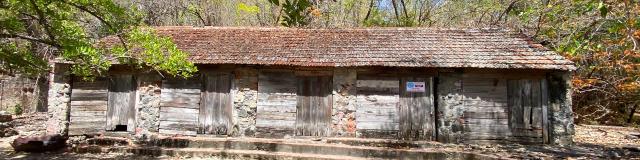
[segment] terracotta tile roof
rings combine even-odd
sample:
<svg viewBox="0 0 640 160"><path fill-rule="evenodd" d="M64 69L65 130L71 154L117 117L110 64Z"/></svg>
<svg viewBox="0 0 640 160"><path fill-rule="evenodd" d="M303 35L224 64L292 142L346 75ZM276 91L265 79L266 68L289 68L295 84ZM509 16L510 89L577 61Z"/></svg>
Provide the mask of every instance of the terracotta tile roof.
<svg viewBox="0 0 640 160"><path fill-rule="evenodd" d="M534 43L531 39L520 33L508 30L494 29L440 29L418 28L371 28L349 29L306 29L272 28L205 27L157 27L158 34L171 36L180 49L191 53L190 61L200 64L245 64L268 65L313 66L348 67L373 66L425 67L470 68L507 68L575 70L574 63L538 44Z"/></svg>

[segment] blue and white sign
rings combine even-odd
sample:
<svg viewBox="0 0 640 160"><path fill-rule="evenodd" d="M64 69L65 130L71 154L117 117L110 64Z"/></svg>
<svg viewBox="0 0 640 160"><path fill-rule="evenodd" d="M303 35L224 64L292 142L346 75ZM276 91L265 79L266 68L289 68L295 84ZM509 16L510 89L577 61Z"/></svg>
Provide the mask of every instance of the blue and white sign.
<svg viewBox="0 0 640 160"><path fill-rule="evenodd" d="M425 82L407 82L406 85L406 91L409 92L425 92Z"/></svg>

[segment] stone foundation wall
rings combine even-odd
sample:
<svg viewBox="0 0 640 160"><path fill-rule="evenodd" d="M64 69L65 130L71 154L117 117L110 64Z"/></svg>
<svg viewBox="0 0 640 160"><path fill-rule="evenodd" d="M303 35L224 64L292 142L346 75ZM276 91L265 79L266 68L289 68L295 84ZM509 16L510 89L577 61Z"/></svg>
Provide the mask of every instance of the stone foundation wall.
<svg viewBox="0 0 640 160"><path fill-rule="evenodd" d="M49 88L48 95L49 95L48 100L47 117L48 119L46 123L47 128L46 129L46 134L60 134L65 135L68 133L68 129L69 121L68 117L70 110L71 79L70 74L69 67L71 66L64 64L56 64L52 66L53 69L50 74Z"/></svg>
<svg viewBox="0 0 640 160"><path fill-rule="evenodd" d="M258 70L251 68L237 68L234 73L234 86L232 87L233 101L233 107L234 129L238 131L235 131L235 136L245 136L250 137L255 135L256 130L255 123L256 125L256 120L258 93Z"/></svg>
<svg viewBox="0 0 640 160"><path fill-rule="evenodd" d="M548 115L549 119L549 141L551 145L567 146L573 144L573 136L575 133L571 97L571 73L565 72L556 72L548 75L550 97L549 95L550 103Z"/></svg>
<svg viewBox="0 0 640 160"><path fill-rule="evenodd" d="M332 121L332 131L333 136L346 137L351 137L355 136L356 130L355 112L356 110L356 89L357 73L355 70L341 69L335 69L333 77L333 98Z"/></svg>
<svg viewBox="0 0 640 160"><path fill-rule="evenodd" d="M158 74L141 74L136 76L137 83L136 116L136 126L135 135L147 135L151 132L158 132L159 122L160 102L162 79Z"/></svg>
<svg viewBox="0 0 640 160"><path fill-rule="evenodd" d="M437 116L437 120L436 124L437 128L437 141L445 143L459 143L463 135L462 130L462 120L464 109L462 89L462 72L440 72L437 82Z"/></svg>

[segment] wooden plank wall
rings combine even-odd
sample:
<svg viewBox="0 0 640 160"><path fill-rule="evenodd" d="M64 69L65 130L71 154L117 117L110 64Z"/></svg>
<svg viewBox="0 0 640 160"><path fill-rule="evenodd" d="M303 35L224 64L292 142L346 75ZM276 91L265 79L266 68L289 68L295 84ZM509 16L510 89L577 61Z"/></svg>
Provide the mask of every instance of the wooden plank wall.
<svg viewBox="0 0 640 160"><path fill-rule="evenodd" d="M467 143L501 143L510 142L543 144L543 107L545 99L543 86L544 81L533 76L513 75L494 73L463 73L463 101L465 108L463 116L463 131L464 135L463 141Z"/></svg>
<svg viewBox="0 0 640 160"><path fill-rule="evenodd" d="M171 79L163 80L161 92L160 113L160 120L159 133L166 134L196 135L198 126L200 102L201 96L201 82L198 77L194 77L188 80L182 79Z"/></svg>
<svg viewBox="0 0 640 160"><path fill-rule="evenodd" d="M431 77L423 76L402 76L400 82L401 86L400 87L399 114L399 136L401 139L416 140L429 140L433 138L435 126L433 98L433 85ZM425 82L425 92L407 92L407 82Z"/></svg>
<svg viewBox="0 0 640 160"><path fill-rule="evenodd" d="M395 76L381 76L358 74L356 85L357 86L356 107L356 124L357 134L365 138L397 138L397 134L399 129L398 104L399 106L399 79Z"/></svg>
<svg viewBox="0 0 640 160"><path fill-rule="evenodd" d="M256 136L261 137L282 137L286 135L294 135L297 112L297 82L295 74L290 71L282 71L262 70L258 76L258 98L256 124Z"/></svg>
<svg viewBox="0 0 640 160"><path fill-rule="evenodd" d="M112 75L109 79L108 105L107 114L106 130L115 130L118 125L127 125L127 131L133 132L135 128L135 98L136 92L133 75Z"/></svg>
<svg viewBox="0 0 640 160"><path fill-rule="evenodd" d="M464 132L463 141L471 143L482 143L488 141L502 141L507 140L511 134L509 127L509 118L508 120L509 109L507 103L507 81L505 77L499 74L483 73L463 73L463 102L466 110L464 111L463 118L463 134Z"/></svg>
<svg viewBox="0 0 640 160"><path fill-rule="evenodd" d="M511 140L523 143L543 143L543 108L541 80L523 79L516 80L508 80L508 92L509 98L508 105L510 106L510 110L509 123L512 135Z"/></svg>
<svg viewBox="0 0 640 160"><path fill-rule="evenodd" d="M331 118L333 102L332 101L332 76L298 76L297 89L298 89L297 96L297 106L296 129L296 135L301 136L329 136L331 132Z"/></svg>
<svg viewBox="0 0 640 160"><path fill-rule="evenodd" d="M74 77L72 83L70 115L69 135L98 134L105 131L107 106L108 92L108 80L105 78L98 78L93 81L82 81L81 78Z"/></svg>
<svg viewBox="0 0 640 160"><path fill-rule="evenodd" d="M204 91L202 94L202 102L200 105L199 116L199 129L198 133L203 134L213 134L226 135L232 128L232 105L233 105L231 93L232 77L230 73L220 72L212 72L204 74Z"/></svg>

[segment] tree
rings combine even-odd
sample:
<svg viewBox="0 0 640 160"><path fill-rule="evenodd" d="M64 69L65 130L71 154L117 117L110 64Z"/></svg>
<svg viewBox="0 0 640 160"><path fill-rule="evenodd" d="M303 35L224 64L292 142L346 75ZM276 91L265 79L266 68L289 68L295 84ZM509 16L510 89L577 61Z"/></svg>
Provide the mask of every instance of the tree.
<svg viewBox="0 0 640 160"><path fill-rule="evenodd" d="M188 54L180 50L176 46L169 38L159 36L150 28L141 27L142 16L136 12L119 6L110 0L2 0L0 6L0 71L7 73L20 73L33 76L38 76L49 70L48 61L55 59L72 63L72 73L76 75L89 78L105 75L108 68L114 63L130 64L141 67L148 67L168 74L188 77L197 70L193 64L187 60ZM118 44L108 45L97 45L100 39L109 36L115 36L118 40Z"/></svg>
<svg viewBox="0 0 640 160"><path fill-rule="evenodd" d="M640 4L636 1L617 0L609 1L590 0L582 1L573 1L565 0L551 1L541 0L539 1L524 1L515 3L511 13L519 22L517 27L522 29L547 46L575 62L578 68L573 79L574 90L573 103L577 121L585 123L623 124L632 121L632 117L640 101L640 50L639 46L640 34Z"/></svg>

